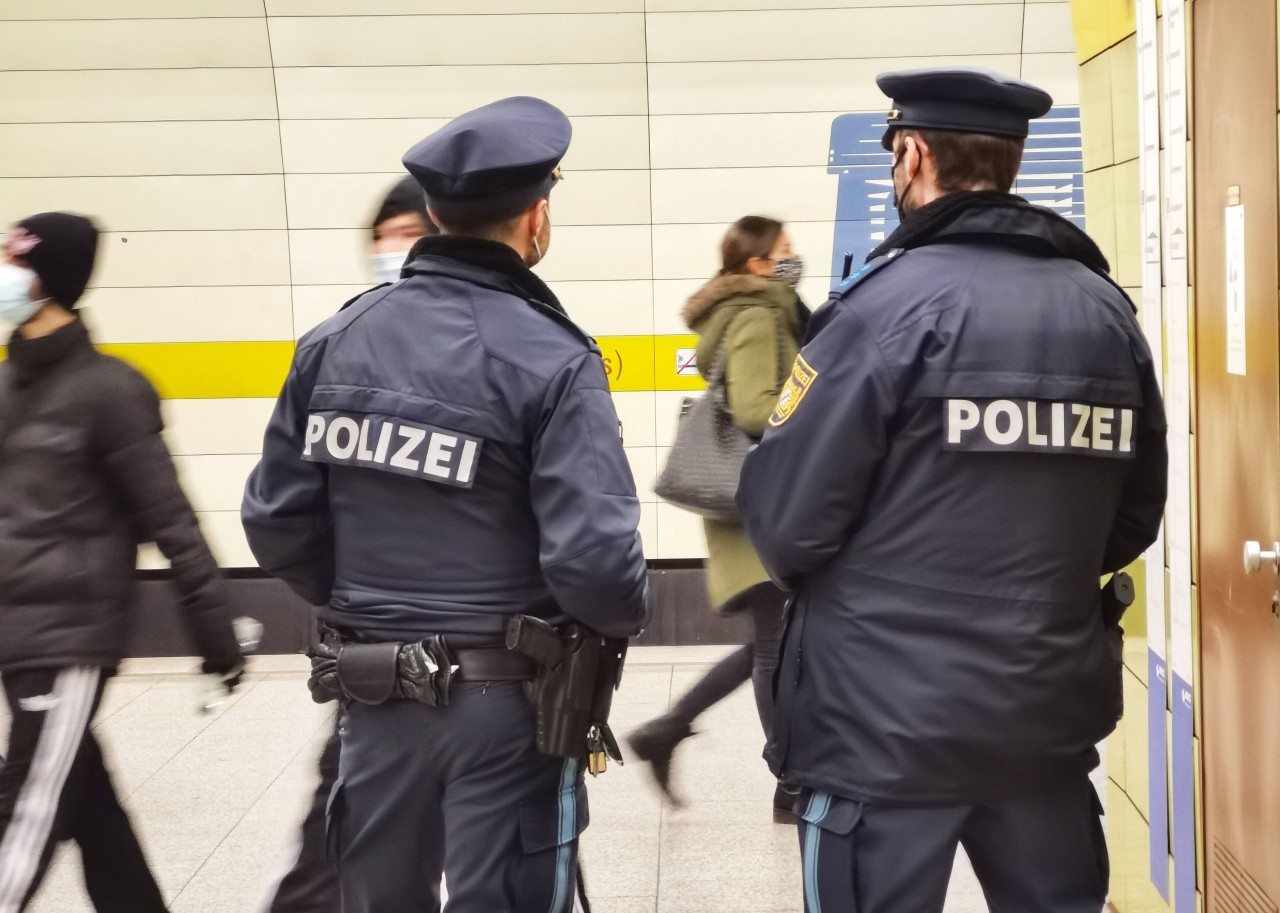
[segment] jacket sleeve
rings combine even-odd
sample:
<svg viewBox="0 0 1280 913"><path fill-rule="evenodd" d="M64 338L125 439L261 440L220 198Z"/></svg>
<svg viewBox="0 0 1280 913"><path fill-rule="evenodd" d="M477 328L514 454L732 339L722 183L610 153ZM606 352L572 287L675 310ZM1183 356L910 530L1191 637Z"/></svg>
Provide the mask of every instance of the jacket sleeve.
<svg viewBox="0 0 1280 913"><path fill-rule="evenodd" d="M1155 541L1164 515L1167 493L1168 459L1166 416L1150 353L1143 342L1138 342L1142 350L1139 355L1143 370L1142 390L1143 404L1136 446L1136 457L1131 466L1121 496L1121 503L1107 543L1102 570L1104 574L1120 570L1135 561Z"/></svg>
<svg viewBox="0 0 1280 913"><path fill-rule="evenodd" d="M618 422L600 357L593 351L573 360L554 377L546 392L532 448L531 500L540 531L540 559L545 579L563 612L606 636L629 637L641 632L651 613L647 568L638 529L640 506L619 433Z"/></svg>
<svg viewBox="0 0 1280 913"><path fill-rule="evenodd" d="M725 374L729 408L736 425L748 435L759 438L767 427L779 395L779 346L777 321L770 309L754 307L732 321L725 339Z"/></svg>
<svg viewBox="0 0 1280 913"><path fill-rule="evenodd" d="M148 380L130 370L119 389L102 398L98 413L97 448L112 489L120 497L141 540L154 542L172 566L185 622L203 658L205 672L226 672L236 665L240 656L222 586L221 573L205 541L192 508L179 483L174 463L161 434L163 427L158 396Z"/></svg>
<svg viewBox="0 0 1280 913"><path fill-rule="evenodd" d="M323 345L300 346L265 433L262 459L249 476L242 504L241 515L248 543L261 568L286 583L296 594L313 605L326 605L331 597L335 571L333 527L329 509L327 468L323 464L302 460L310 396L323 352Z"/></svg>
<svg viewBox="0 0 1280 913"><path fill-rule="evenodd" d="M834 306L825 313L801 354L761 443L746 456L737 499L747 534L768 573L781 585L791 589L830 558L846 543L863 511L869 488L887 449L887 428L899 402L889 367L874 336L858 316L847 307Z"/></svg>

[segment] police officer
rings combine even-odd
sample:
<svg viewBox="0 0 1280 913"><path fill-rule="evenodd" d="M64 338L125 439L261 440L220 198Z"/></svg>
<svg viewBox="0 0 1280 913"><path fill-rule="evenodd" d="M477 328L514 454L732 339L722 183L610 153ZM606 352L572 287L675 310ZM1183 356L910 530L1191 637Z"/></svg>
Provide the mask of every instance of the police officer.
<svg viewBox="0 0 1280 913"><path fill-rule="evenodd" d="M647 575L637 528L639 509L599 351L531 269L551 247L550 195L572 132L565 114L538 98L511 98L464 114L408 151L403 162L426 192L430 211L444 233L418 242L399 282L367 292L301 340L244 499L243 518L251 546L261 565L317 605L345 644L401 644L431 671L430 686L417 701L379 693L377 668L338 673L348 699L343 717L340 779L330 801L329 835L346 913L438 910L441 871L449 882L449 909L455 913L566 912L573 902L577 838L588 820L580 761L542 755L535 748L534 712L524 692L536 669L501 645L511 615L532 615L557 625L573 619L609 637L637 634L649 616Z"/></svg>
<svg viewBox="0 0 1280 913"><path fill-rule="evenodd" d="M1137 559L1156 537L1166 495L1166 427L1155 367L1129 300L1107 275L1108 264L1088 236L1060 217L1010 194L1031 119L1045 115L1052 99L1033 85L982 71L957 69L887 73L877 83L893 101L885 137L902 224L818 314L759 448L746 459L739 498L749 535L771 575L795 591L777 682L777 733L767 752L776 774L804 788L798 805L807 912L857 909L861 913L942 911L956 845L964 845L995 913L1098 913L1107 895L1109 862L1089 771L1099 763L1095 745L1115 728L1120 697L1119 632L1106 630L1098 580Z"/></svg>

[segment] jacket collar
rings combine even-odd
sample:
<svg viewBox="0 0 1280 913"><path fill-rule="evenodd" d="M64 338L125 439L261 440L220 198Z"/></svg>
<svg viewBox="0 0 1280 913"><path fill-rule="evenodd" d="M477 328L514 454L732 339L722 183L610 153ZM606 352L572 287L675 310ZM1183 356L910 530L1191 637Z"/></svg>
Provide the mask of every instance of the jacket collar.
<svg viewBox="0 0 1280 913"><path fill-rule="evenodd" d="M42 376L51 372L62 362L75 353L92 350L92 344L86 326L78 319L49 334L34 338L26 338L16 329L10 338L8 354L18 386L26 386Z"/></svg>
<svg viewBox="0 0 1280 913"><path fill-rule="evenodd" d="M971 242L994 243L1078 261L1099 273L1109 273L1109 264L1095 243L1072 223L1048 209L1033 205L1016 195L991 191L967 191L949 194L911 213L893 233L867 257L868 262L896 248L906 250L938 243Z"/></svg>
<svg viewBox="0 0 1280 913"><path fill-rule="evenodd" d="M725 274L716 276L688 299L682 313L686 325L693 329L710 315L717 306L733 298L746 298L754 305L780 308L791 312L796 309L797 295L783 280L757 276L752 274Z"/></svg>
<svg viewBox="0 0 1280 913"><path fill-rule="evenodd" d="M550 309L563 317L568 316L555 294L523 261L517 252L506 244L482 239L443 235L422 237L409 253L406 271L414 274L435 272L458 276L481 285L497 289Z"/></svg>

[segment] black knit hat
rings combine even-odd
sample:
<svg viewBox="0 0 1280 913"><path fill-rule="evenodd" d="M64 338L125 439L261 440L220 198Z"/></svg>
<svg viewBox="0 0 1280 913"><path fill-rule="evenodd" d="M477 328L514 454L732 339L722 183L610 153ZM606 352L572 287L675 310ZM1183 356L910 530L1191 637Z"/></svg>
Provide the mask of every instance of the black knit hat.
<svg viewBox="0 0 1280 913"><path fill-rule="evenodd" d="M92 221L82 216L65 213L41 213L20 221L6 244L8 251L23 260L28 267L35 272L46 295L65 308L72 310L83 295L94 267L99 233Z"/></svg>
<svg viewBox="0 0 1280 913"><path fill-rule="evenodd" d="M434 235L440 232L428 216L426 198L422 188L412 176L406 176L394 185L387 194L376 213L370 226L371 231L375 233L379 225L389 220L405 214L415 214L421 217L429 235Z"/></svg>

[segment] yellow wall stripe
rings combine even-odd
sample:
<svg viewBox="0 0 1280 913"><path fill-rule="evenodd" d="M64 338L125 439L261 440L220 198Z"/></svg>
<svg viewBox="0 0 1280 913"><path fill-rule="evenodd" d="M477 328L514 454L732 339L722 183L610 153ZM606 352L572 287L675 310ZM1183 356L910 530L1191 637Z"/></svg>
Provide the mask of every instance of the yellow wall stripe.
<svg viewBox="0 0 1280 913"><path fill-rule="evenodd" d="M276 398L288 371L295 345L292 341L271 342L217 342L105 344L97 348L126 361L142 372L166 399ZM678 375L676 365L688 363L689 350L697 343L692 335L598 337L613 392L677 391L698 390L706 386L696 373Z"/></svg>
<svg viewBox="0 0 1280 913"><path fill-rule="evenodd" d="M1077 55L1081 63L1088 61L1136 32L1136 14L1133 0L1070 0Z"/></svg>

